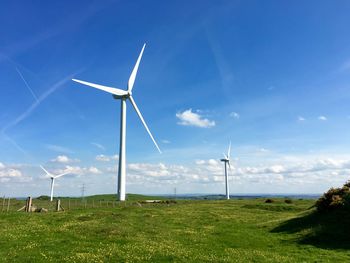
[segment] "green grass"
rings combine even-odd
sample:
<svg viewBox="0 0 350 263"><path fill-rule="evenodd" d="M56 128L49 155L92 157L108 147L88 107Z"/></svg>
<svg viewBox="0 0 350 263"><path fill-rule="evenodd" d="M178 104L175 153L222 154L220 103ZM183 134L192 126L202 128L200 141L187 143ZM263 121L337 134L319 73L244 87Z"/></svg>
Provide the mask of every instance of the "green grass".
<svg viewBox="0 0 350 263"><path fill-rule="evenodd" d="M263 199L223 200L214 201L206 200L197 201L185 200L178 201L177 204L142 204L141 199L160 199L155 197L132 196L125 204L116 203L101 207L97 206L101 199L107 200L108 196L96 196L86 199L95 202L95 207L88 203L87 208L80 203L76 207L71 199L71 209L64 212L34 213L25 213L12 211L8 213L0 213L0 261L7 262L208 262L350 262L349 226L349 214L323 216L315 215L312 207L314 200L293 200L293 204L285 204L282 198L271 204L265 204ZM43 206L48 202L35 200L34 202ZM69 200L62 200L64 205ZM326 242L327 237L333 239Z"/></svg>

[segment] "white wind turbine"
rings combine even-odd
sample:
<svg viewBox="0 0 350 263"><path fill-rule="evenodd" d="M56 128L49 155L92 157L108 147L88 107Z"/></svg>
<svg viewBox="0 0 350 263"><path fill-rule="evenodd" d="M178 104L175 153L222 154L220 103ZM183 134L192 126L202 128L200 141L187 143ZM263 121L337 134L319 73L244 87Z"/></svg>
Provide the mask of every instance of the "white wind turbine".
<svg viewBox="0 0 350 263"><path fill-rule="evenodd" d="M71 172L66 172L58 175L54 175L47 171L44 167L40 165L41 169L49 176L50 176L51 180L51 186L50 201L53 201L53 192L55 179L67 174Z"/></svg>
<svg viewBox="0 0 350 263"><path fill-rule="evenodd" d="M99 89L112 94L115 99L121 99L121 107L120 140L119 156L118 179L118 197L120 201L125 201L125 194L126 172L126 158L125 154L126 148L126 101L128 98L148 133L160 153L162 153L151 133L147 125L132 96L132 91L138 69L141 58L145 48L146 44L144 44L131 74L128 81L127 90L104 86L75 79L71 79L74 81L94 88Z"/></svg>
<svg viewBox="0 0 350 263"><path fill-rule="evenodd" d="M227 164L231 169L230 162L230 156L231 146L231 142L230 142L227 154L227 155L224 153L223 152L224 158L220 160L223 162L224 162L225 179L226 193L226 199L228 200L230 199L229 192L229 188L228 173Z"/></svg>

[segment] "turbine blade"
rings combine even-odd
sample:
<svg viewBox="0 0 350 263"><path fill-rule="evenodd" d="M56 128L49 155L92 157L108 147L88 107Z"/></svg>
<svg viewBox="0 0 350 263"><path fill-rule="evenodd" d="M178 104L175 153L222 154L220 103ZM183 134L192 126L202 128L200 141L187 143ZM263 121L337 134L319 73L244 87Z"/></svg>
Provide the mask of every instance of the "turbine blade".
<svg viewBox="0 0 350 263"><path fill-rule="evenodd" d="M232 161L228 160L229 169L232 175L233 175L232 166L231 167L231 162Z"/></svg>
<svg viewBox="0 0 350 263"><path fill-rule="evenodd" d="M146 123L143 118L141 113L138 108L132 96L129 97L131 104L132 104L140 119L152 140L159 152L162 153L158 145L152 135Z"/></svg>
<svg viewBox="0 0 350 263"><path fill-rule="evenodd" d="M223 154L224 158L227 159L229 158L227 156L224 152Z"/></svg>
<svg viewBox="0 0 350 263"><path fill-rule="evenodd" d="M228 160L230 158L231 146L231 141L230 141L228 151L228 155L227 153Z"/></svg>
<svg viewBox="0 0 350 263"><path fill-rule="evenodd" d="M132 72L129 78L128 83L128 92L131 92L136 78L136 76L141 58L143 54L146 44L144 44L142 49L137 60Z"/></svg>
<svg viewBox="0 0 350 263"><path fill-rule="evenodd" d="M97 84L84 81L75 79L72 79L72 80L81 84L89 86L94 88L99 89L104 91L118 96L122 96L127 94L127 91L126 91L119 89L111 87L109 87Z"/></svg>
<svg viewBox="0 0 350 263"><path fill-rule="evenodd" d="M51 176L51 175L41 164L40 166L41 168L46 174Z"/></svg>
<svg viewBox="0 0 350 263"><path fill-rule="evenodd" d="M54 176L55 179L70 173L71 172L67 172Z"/></svg>

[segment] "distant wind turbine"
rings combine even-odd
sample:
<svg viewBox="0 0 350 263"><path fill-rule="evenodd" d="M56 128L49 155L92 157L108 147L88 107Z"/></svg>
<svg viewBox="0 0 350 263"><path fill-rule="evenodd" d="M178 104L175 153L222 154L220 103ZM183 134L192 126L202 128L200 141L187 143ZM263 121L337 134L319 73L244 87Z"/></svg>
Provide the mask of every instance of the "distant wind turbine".
<svg viewBox="0 0 350 263"><path fill-rule="evenodd" d="M74 81L94 88L99 89L112 94L115 99L121 99L121 107L120 140L119 156L118 179L118 197L120 201L125 201L125 195L126 173L126 153L125 155L126 147L126 101L128 98L148 133L159 152L162 153L151 133L147 125L132 96L132 91L141 58L143 54L146 44L144 44L131 74L128 81L127 90L104 86L75 79L71 79Z"/></svg>
<svg viewBox="0 0 350 263"><path fill-rule="evenodd" d="M67 174L71 173L70 172L66 172L58 175L54 175L47 171L44 167L40 165L41 169L49 176L50 176L51 180L51 186L50 201L53 201L53 192L55 179Z"/></svg>
<svg viewBox="0 0 350 263"><path fill-rule="evenodd" d="M230 169L231 168L230 163L230 156L231 146L231 142L230 142L227 154L227 155L224 153L223 152L224 158L220 160L223 162L224 162L225 179L226 193L226 199L228 200L230 199L229 192L229 186L228 175L228 171L227 167L228 165Z"/></svg>

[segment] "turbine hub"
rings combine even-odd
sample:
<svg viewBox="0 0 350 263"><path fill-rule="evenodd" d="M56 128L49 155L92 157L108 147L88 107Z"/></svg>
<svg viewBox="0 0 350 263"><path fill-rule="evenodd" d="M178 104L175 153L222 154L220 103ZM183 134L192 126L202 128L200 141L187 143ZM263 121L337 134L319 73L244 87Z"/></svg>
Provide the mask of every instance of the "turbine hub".
<svg viewBox="0 0 350 263"><path fill-rule="evenodd" d="M120 96L118 95L112 95L114 99L116 99L129 98L131 95L131 93L126 93L128 94Z"/></svg>

